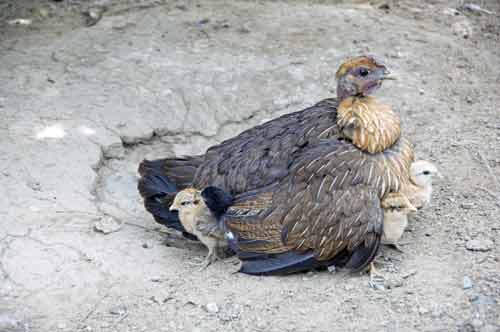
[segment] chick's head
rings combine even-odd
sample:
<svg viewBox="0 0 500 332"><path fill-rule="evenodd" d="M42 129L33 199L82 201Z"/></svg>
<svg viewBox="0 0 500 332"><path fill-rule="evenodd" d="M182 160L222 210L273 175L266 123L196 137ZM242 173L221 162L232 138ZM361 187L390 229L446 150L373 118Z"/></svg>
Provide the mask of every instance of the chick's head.
<svg viewBox="0 0 500 332"><path fill-rule="evenodd" d="M442 177L438 170L436 166L430 162L423 160L419 160L412 163L410 173L411 171L411 179L417 186L424 187L432 186L432 180L434 176Z"/></svg>
<svg viewBox="0 0 500 332"><path fill-rule="evenodd" d="M207 209L204 201L201 195L200 191L193 188L187 188L177 193L171 206L170 207L170 211L178 211L181 221L198 216L201 213Z"/></svg>

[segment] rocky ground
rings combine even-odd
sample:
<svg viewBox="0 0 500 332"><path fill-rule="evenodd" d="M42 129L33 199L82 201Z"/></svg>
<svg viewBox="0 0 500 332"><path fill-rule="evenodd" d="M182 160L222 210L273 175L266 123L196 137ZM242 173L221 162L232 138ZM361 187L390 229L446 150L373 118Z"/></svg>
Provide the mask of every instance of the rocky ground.
<svg viewBox="0 0 500 332"><path fill-rule="evenodd" d="M135 1L129 0L3 1L0 9L0 331L443 331L500 332L500 216L500 73L500 4L496 0L475 2L482 10L453 0L401 1ZM334 71L344 58L368 51L383 57L400 80L387 83L377 95L401 113L405 133L416 145L419 157L434 161L446 178L435 183L435 200L430 207L412 219L403 241L404 254L384 248L378 264L388 278L385 290L369 288L367 275L315 272L285 277L253 277L233 273L237 267L232 260L217 262L201 273L192 263L206 254L199 244L188 242L158 226L144 210L136 189L136 166L141 159L203 152L207 147L267 119L308 106L335 93Z"/></svg>

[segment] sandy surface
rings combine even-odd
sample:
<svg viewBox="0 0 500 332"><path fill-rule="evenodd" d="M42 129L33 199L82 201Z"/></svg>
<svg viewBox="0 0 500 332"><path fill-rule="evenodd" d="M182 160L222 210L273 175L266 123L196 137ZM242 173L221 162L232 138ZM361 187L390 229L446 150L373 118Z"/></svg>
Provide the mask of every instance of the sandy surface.
<svg viewBox="0 0 500 332"><path fill-rule="evenodd" d="M500 331L500 179L500 18L500 4L494 0L476 3L494 14L455 11L463 1L386 2L296 1L287 2L245 1L70 1L0 1L0 298L0 331L427 331ZM379 267L389 277L386 290L370 289L367 276L312 272L286 277L252 277L235 273L235 260L217 262L201 273L192 264L206 254L200 245L183 240L159 227L144 210L136 188L136 169L140 159L203 152L207 147L267 119L301 109L335 93L334 72L344 57L370 51L383 57L400 80L386 84L377 95L401 113L405 135L415 143L419 157L434 161L446 178L435 183L435 199L431 206L411 220L403 239L404 254L384 247ZM106 224L112 233L104 234L95 230L95 224Z"/></svg>

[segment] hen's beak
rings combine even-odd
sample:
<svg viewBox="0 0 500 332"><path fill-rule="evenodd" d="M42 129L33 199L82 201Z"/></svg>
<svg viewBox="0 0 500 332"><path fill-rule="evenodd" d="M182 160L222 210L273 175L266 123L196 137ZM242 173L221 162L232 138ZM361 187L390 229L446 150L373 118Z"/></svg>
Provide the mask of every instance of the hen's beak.
<svg viewBox="0 0 500 332"><path fill-rule="evenodd" d="M397 80L397 77L392 74L390 74L388 75L383 77L382 80Z"/></svg>
<svg viewBox="0 0 500 332"><path fill-rule="evenodd" d="M390 72L387 68L382 68L378 70L379 74L378 77L379 75L380 80L395 80L397 79L395 75Z"/></svg>

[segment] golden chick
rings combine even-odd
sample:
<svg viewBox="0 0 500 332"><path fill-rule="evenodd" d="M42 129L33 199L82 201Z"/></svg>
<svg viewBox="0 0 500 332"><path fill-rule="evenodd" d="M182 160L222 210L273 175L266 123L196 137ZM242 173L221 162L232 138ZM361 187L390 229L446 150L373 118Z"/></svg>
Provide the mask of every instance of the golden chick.
<svg viewBox="0 0 500 332"><path fill-rule="evenodd" d="M177 193L171 206L169 211L177 211L181 223L185 231L197 237L208 249L208 254L200 269L203 269L219 258L219 251L223 249L228 245L224 237L224 232L219 220L220 215L225 212L226 208L231 202L232 198L221 190L213 187L207 187L202 191L191 188L185 189Z"/></svg>

